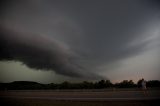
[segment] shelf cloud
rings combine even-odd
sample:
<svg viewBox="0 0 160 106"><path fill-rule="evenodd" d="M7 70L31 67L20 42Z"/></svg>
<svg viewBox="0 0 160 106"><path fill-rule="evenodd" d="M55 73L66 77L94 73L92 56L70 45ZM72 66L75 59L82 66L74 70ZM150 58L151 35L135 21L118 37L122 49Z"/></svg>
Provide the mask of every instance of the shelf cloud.
<svg viewBox="0 0 160 106"><path fill-rule="evenodd" d="M106 73L111 70L99 70L103 67L107 67L109 65L113 66L121 61L132 57L141 55L148 51L159 50L160 42L160 21L159 17L160 15L159 0L148 0L144 1L132 0L131 1L125 0L92 0L84 1L86 0L74 1L70 0L61 2L62 1L40 0L34 0L21 1L17 0L10 2L6 1L2 3L0 14L1 14L0 19L0 61L19 61L29 67L37 70L52 71L65 76L81 78L95 79L107 77L107 75L102 76L101 72L105 71Z"/></svg>

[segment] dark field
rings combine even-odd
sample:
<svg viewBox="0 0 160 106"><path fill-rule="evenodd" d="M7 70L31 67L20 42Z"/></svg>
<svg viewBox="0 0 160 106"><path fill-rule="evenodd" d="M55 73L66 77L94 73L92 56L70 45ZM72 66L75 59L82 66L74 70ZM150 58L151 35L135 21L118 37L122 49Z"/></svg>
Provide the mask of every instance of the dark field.
<svg viewBox="0 0 160 106"><path fill-rule="evenodd" d="M0 104L4 104L0 106L160 106L160 91L158 90L149 90L146 95L141 91L133 90L127 90L107 91L100 91L96 90L98 91L1 91L0 94Z"/></svg>
<svg viewBox="0 0 160 106"><path fill-rule="evenodd" d="M2 105L0 106L159 106L160 104L160 102L157 100L137 100L139 101L135 100L121 101L78 101L66 100L68 101L64 100L54 100L38 99L6 99L4 100L2 99L0 100Z"/></svg>

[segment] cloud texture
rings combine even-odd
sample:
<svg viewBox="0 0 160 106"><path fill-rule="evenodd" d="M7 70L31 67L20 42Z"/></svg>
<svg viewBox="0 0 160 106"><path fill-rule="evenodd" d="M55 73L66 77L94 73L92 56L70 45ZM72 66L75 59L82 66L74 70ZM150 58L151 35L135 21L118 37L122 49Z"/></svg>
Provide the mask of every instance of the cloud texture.
<svg viewBox="0 0 160 106"><path fill-rule="evenodd" d="M26 65L31 68L49 70L54 70L56 73L73 77L92 77L94 78L95 77L93 73L92 76L89 76L87 72L83 72L86 70L84 69L78 65L77 66L76 62L73 60L77 58L76 57L75 55L69 48L62 44L47 36L35 35L20 33L2 28L1 27L0 34L0 40L1 44L0 49L1 51L0 56L0 60L9 60L20 61L24 63Z"/></svg>
<svg viewBox="0 0 160 106"><path fill-rule="evenodd" d="M160 32L159 31L160 25L159 18L160 14L159 3L158 1L140 1L134 0L130 1L126 0L103 0L99 1L97 0L87 1L83 0L79 1L74 1L70 0L66 2L65 0L63 2L59 1L51 1L49 0L45 1L27 0L29 1L17 2L19 1L9 2L4 2L2 8L1 13L0 44L0 60L6 61L10 60L17 61L21 61L30 68L54 71L59 74L60 74L72 77L89 78L101 78L98 73L101 73L100 67L103 66L112 64L113 65L122 60L139 55L152 48L158 49L160 37ZM108 71L107 69L102 71Z"/></svg>

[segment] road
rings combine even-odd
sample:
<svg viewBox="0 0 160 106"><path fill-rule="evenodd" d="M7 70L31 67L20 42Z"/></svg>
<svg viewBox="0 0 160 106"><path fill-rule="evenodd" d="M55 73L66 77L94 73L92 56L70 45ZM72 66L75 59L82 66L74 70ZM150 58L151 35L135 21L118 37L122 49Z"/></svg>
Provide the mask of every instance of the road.
<svg viewBox="0 0 160 106"><path fill-rule="evenodd" d="M160 90L151 90L146 92L148 93L146 94L145 94L141 91L105 91L97 92L99 91L94 92L84 91L83 92L69 91L65 92L67 91L0 91L0 98L21 98L36 99L40 99L63 100L67 100L84 101L112 101L116 100L114 101L120 100L118 101L125 100L151 100L160 99Z"/></svg>

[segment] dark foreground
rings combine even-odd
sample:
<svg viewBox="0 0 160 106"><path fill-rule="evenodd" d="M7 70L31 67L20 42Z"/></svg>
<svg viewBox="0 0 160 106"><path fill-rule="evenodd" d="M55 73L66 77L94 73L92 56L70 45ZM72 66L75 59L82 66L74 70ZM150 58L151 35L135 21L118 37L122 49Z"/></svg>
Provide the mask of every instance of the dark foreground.
<svg viewBox="0 0 160 106"><path fill-rule="evenodd" d="M95 92L91 91L1 91L0 94L0 105L3 106L160 106L160 91L158 90L150 90L152 91L148 91L147 94L143 94L143 92L141 91L93 91Z"/></svg>
<svg viewBox="0 0 160 106"><path fill-rule="evenodd" d="M39 99L15 99L11 98L13 99L2 99L0 100L1 104L1 106L160 106L160 102L157 100L136 100L120 101L78 101L66 100L68 101L62 100L55 100Z"/></svg>

